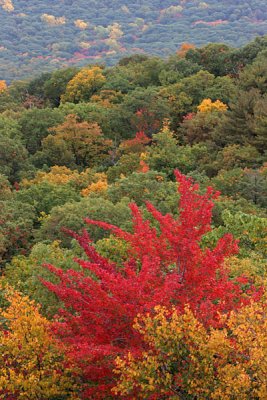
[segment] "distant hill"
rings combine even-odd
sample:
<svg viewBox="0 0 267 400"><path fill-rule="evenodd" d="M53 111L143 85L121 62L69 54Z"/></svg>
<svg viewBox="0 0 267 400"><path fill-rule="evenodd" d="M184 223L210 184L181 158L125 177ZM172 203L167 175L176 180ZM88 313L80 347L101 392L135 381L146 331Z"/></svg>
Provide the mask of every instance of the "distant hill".
<svg viewBox="0 0 267 400"><path fill-rule="evenodd" d="M21 78L60 67L75 64L82 65L87 63L104 61L108 64L112 64L120 58L131 53L145 53L166 56L178 49L183 42L189 42L199 46L212 42L221 42L237 47L248 42L258 35L267 34L267 13L266 0L209 0L205 1L169 0L96 0L0 0L0 79L8 80Z"/></svg>

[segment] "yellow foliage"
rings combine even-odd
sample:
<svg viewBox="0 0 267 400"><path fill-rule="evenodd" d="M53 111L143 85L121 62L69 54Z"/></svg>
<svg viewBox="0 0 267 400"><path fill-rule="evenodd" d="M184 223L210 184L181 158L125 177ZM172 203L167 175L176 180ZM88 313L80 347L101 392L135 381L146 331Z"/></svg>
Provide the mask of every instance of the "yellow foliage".
<svg viewBox="0 0 267 400"><path fill-rule="evenodd" d="M154 316L138 316L134 326L143 337L149 348L139 357L134 357L130 352L126 358L117 357L115 373L119 376L117 387L113 388L113 392L118 395L127 396L137 391L140 399L145 399L155 394L161 393L166 396L172 393L179 398L181 393L198 400L206 399L215 400L251 400L256 399L265 400L267 396L267 385L266 381L267 371L267 326L266 303L253 303L236 312L232 312L228 318L224 317L225 322L224 329L206 328L197 320L189 308L185 308L184 314L179 314L174 308L171 313L163 307L156 307Z"/></svg>
<svg viewBox="0 0 267 400"><path fill-rule="evenodd" d="M122 93L120 91L110 90L102 90L97 94L93 95L90 100L93 102L100 103L101 103L102 106L107 107L109 108L114 107L115 104L120 103L123 97Z"/></svg>
<svg viewBox="0 0 267 400"><path fill-rule="evenodd" d="M221 100L217 100L214 102L212 102L212 100L208 98L209 99L204 99L201 103L197 108L199 112L210 112L214 111L225 112L227 109L227 105L220 101Z"/></svg>
<svg viewBox="0 0 267 400"><path fill-rule="evenodd" d="M81 69L69 82L67 86L65 94L61 98L62 102L77 102L87 100L105 83L106 79L102 72L102 68L98 67L99 66L95 66L91 68L86 67Z"/></svg>
<svg viewBox="0 0 267 400"><path fill-rule="evenodd" d="M82 30L84 30L88 27L88 23L87 23L84 21L80 19L78 19L74 21L75 26L78 28Z"/></svg>
<svg viewBox="0 0 267 400"><path fill-rule="evenodd" d="M115 40L117 40L123 36L123 31L121 29L121 25L116 22L113 24L108 26L109 34L109 38Z"/></svg>
<svg viewBox="0 0 267 400"><path fill-rule="evenodd" d="M257 253L251 252L251 258L239 258L235 256L229 258L226 263L229 270L232 276L239 276L244 275L247 277L252 278L255 283L261 286L263 282L267 277L266 263L264 259L259 255Z"/></svg>
<svg viewBox="0 0 267 400"><path fill-rule="evenodd" d="M52 15L46 14L47 13L43 14L42 13L41 20L45 22L49 25L53 26L57 26L64 25L66 22L66 18L64 16L60 17L56 17Z"/></svg>
<svg viewBox="0 0 267 400"><path fill-rule="evenodd" d="M91 43L87 41L83 41L79 43L79 46L84 49L89 49L91 47Z"/></svg>
<svg viewBox="0 0 267 400"><path fill-rule="evenodd" d="M0 0L0 6L2 6L2 7L5 11L10 12L14 11L14 7L12 1L13 0Z"/></svg>
<svg viewBox="0 0 267 400"><path fill-rule="evenodd" d="M80 173L76 170L72 170L64 166L56 166L51 167L50 172L38 171L35 177L31 180L23 179L21 183L21 187L27 187L44 182L48 182L54 185L65 185L70 184L78 190L83 190L87 191L91 184L95 184L99 182L106 182L107 178L105 174L99 173L95 173L92 169L88 168ZM86 197L88 194L85 194ZM93 185L91 189L94 187Z"/></svg>
<svg viewBox="0 0 267 400"><path fill-rule="evenodd" d="M38 171L34 179L31 180L23 179L21 184L25 187L28 187L45 181L53 184L60 185L64 185L70 182L73 182L78 180L80 175L77 170L72 170L68 168L65 166L59 166L55 165L57 166L52 166L50 172L48 172Z"/></svg>
<svg viewBox="0 0 267 400"><path fill-rule="evenodd" d="M36 400L42 398L47 398L63 395L70 399L78 398L73 394L75 390L75 385L71 376L71 365L67 366L62 350L52 336L50 326L50 322L39 313L39 308L28 297L23 296L9 288L5 288L5 297L9 304L6 310L0 309L1 324L0 337L1 354L0 361L0 398L5 399L12 395L16 395L16 399L26 400Z"/></svg>
<svg viewBox="0 0 267 400"><path fill-rule="evenodd" d="M99 179L97 181L90 184L86 188L81 191L81 195L85 197L90 195L90 193L102 193L106 191L108 187L107 178L106 174L102 173L96 173L94 177L95 179Z"/></svg>
<svg viewBox="0 0 267 400"><path fill-rule="evenodd" d="M0 93L2 93L6 91L7 89L7 85L5 80L0 80Z"/></svg>

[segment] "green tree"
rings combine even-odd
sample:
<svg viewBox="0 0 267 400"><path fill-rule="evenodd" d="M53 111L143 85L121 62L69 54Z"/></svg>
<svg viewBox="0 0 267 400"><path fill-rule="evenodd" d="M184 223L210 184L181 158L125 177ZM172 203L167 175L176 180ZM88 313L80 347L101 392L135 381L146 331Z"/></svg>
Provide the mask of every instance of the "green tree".
<svg viewBox="0 0 267 400"><path fill-rule="evenodd" d="M50 215L48 216L42 221L40 229L36 233L36 239L39 241L45 241L52 242L56 240L61 240L63 246L71 246L72 239L62 231L62 228L66 228L78 232L85 228L87 229L93 240L98 240L106 236L106 232L99 228L85 225L84 218L88 217L93 219L105 221L119 226L125 229L128 229L130 224L130 215L128 206L129 198L119 199L118 203L114 204L109 200L100 197L90 196L82 199L78 202L67 203L61 206L55 207L51 210Z"/></svg>
<svg viewBox="0 0 267 400"><path fill-rule="evenodd" d="M13 139L5 135L0 133L0 173L6 175L12 184L13 183L19 180L20 173L25 169L29 168L29 162L28 153L26 149L18 138L17 139Z"/></svg>
<svg viewBox="0 0 267 400"><path fill-rule="evenodd" d="M67 202L74 201L79 201L80 195L69 185L59 185L53 184L45 181L37 184L32 185L28 188L22 189L16 193L15 197L23 203L28 204L33 206L38 216L42 213L48 214L53 207L62 205Z"/></svg>
<svg viewBox="0 0 267 400"><path fill-rule="evenodd" d="M23 139L25 145L30 154L34 154L36 151L40 150L42 141L49 133L49 128L57 125L63 122L64 116L60 110L56 109L51 109L47 108L43 109L35 109L24 111L18 121Z"/></svg>
<svg viewBox="0 0 267 400"><path fill-rule="evenodd" d="M0 201L1 214L0 221L0 265L2 265L16 254L23 254L30 248L33 237L33 230L35 218L35 215L33 207L27 204L11 199L13 198Z"/></svg>
<svg viewBox="0 0 267 400"><path fill-rule="evenodd" d="M77 74L78 70L76 67L69 67L71 68L61 69L56 71L52 73L50 79L46 80L44 84L44 94L45 98L49 100L50 104L55 107L59 106L61 97L65 92L68 84L71 79Z"/></svg>
<svg viewBox="0 0 267 400"><path fill-rule="evenodd" d="M266 134L267 120L267 95L261 95L258 89L253 88L247 92L240 90L235 101L231 102L229 106L229 110L225 115L216 134L216 140L223 144L228 144L232 143L250 145L254 146L262 153L266 147L266 142L267 138Z"/></svg>
<svg viewBox="0 0 267 400"><path fill-rule="evenodd" d="M75 255L74 251L60 248L60 242L56 241L50 244L38 243L33 246L29 255L16 255L5 267L4 274L2 278L2 283L10 285L16 290L28 296L33 300L40 304L42 313L47 316L51 317L54 316L60 305L60 303L54 294L47 290L40 280L40 278L53 282L57 282L55 278L47 269L43 267L43 264L50 263L65 270L70 269L76 269L77 265L73 260Z"/></svg>

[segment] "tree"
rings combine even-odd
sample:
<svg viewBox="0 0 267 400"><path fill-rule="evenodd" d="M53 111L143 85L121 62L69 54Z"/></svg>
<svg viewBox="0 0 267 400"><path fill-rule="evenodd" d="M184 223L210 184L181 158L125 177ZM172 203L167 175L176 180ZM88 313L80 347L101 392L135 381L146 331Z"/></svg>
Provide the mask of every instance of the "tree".
<svg viewBox="0 0 267 400"><path fill-rule="evenodd" d="M151 169L166 173L169 177L173 177L173 171L176 167L183 173L187 173L196 170L201 171L203 165L207 165L210 157L208 148L202 144L195 144L191 146L188 145L184 146L179 145L177 140L172 132L170 131L168 126L166 126L158 133L153 135L152 145L149 148L147 152L147 162Z"/></svg>
<svg viewBox="0 0 267 400"><path fill-rule="evenodd" d="M266 93L267 87L267 76L266 57L262 56L257 57L255 61L251 64L246 66L242 72L239 76L238 85L243 90L247 91L254 88L259 90L262 94Z"/></svg>
<svg viewBox="0 0 267 400"><path fill-rule="evenodd" d="M223 117L224 113L215 109L211 112L197 112L196 114L192 113L185 116L178 130L178 132L182 135L183 139L186 143L192 144L204 142L215 142L214 137L219 142L216 132L217 132L217 127L219 127Z"/></svg>
<svg viewBox="0 0 267 400"><path fill-rule="evenodd" d="M39 308L27 296L23 296L11 289L6 289L6 299L9 303L6 310L0 308L0 315L1 319L0 330L1 355L0 364L0 398L6 399L31 400L36 400L41 398L54 399L58 396L63 396L67 399L77 399L75 392L77 388L71 374L74 370L70 362L64 359L63 349L56 340L52 337L51 323L39 313Z"/></svg>
<svg viewBox="0 0 267 400"><path fill-rule="evenodd" d="M125 177L130 175L134 172L140 169L140 155L137 153L130 153L128 154L123 154L115 165L108 168L107 173L108 180L109 182L113 182L122 177Z"/></svg>
<svg viewBox="0 0 267 400"><path fill-rule="evenodd" d="M21 293L27 296L39 305L41 314L51 319L57 312L61 305L56 296L47 289L40 281L39 277L56 283L55 277L47 270L43 268L43 264L46 262L52 263L58 267L66 270L71 268L76 269L80 267L73 261L74 256L77 255L74 251L60 247L60 241L55 241L50 244L46 244L41 242L33 245L29 255L25 255L19 254L13 257L11 261L6 264L1 279L2 284L10 286Z"/></svg>
<svg viewBox="0 0 267 400"><path fill-rule="evenodd" d="M145 133L141 131L142 132L137 132L134 138L132 139L125 140L120 143L119 150L122 154L137 153L141 153L145 151L145 146L146 146L150 143L151 139L145 135Z"/></svg>
<svg viewBox="0 0 267 400"><path fill-rule="evenodd" d="M239 195L251 201L256 205L262 207L266 207L266 201L267 179L266 175L263 174L261 170L244 168L246 169L234 168L230 170L221 170L217 176L213 178L213 182L217 189L223 192L223 194L232 196L237 199Z"/></svg>
<svg viewBox="0 0 267 400"><path fill-rule="evenodd" d="M139 170L141 169L141 172L134 172L128 176L122 176L117 180L115 184L110 186L107 191L107 195L108 199L115 203L119 202L121 199L126 198L130 201L134 201L138 206L142 206L145 201L151 201L161 212L165 213L170 212L176 214L177 212L177 204L176 183L169 181L164 173L151 170L152 171L147 170L144 174L140 165L140 161L139 162ZM140 160L146 163L146 159Z"/></svg>
<svg viewBox="0 0 267 400"><path fill-rule="evenodd" d="M210 98L206 99L205 98L197 108L199 112L211 112L217 110L215 111L223 112L227 110L227 106L222 102L219 100L214 101L216 102L212 102Z"/></svg>
<svg viewBox="0 0 267 400"><path fill-rule="evenodd" d="M69 67L71 68L61 69L56 71L52 73L51 77L45 81L44 86L44 94L45 98L49 100L52 106L56 107L59 106L61 97L65 92L67 86L71 79L78 73L78 69L75 67Z"/></svg>
<svg viewBox="0 0 267 400"><path fill-rule="evenodd" d="M122 108L129 116L131 120L131 124L135 132L138 131L143 131L147 136L151 137L152 134L159 130L162 124L163 120L169 116L169 109L168 104L166 99L159 95L159 91L157 87L152 86L147 88L136 87L133 91L129 93L125 96Z"/></svg>
<svg viewBox="0 0 267 400"><path fill-rule="evenodd" d="M2 174L0 174L0 201L5 200L6 200L12 197L11 186L6 176Z"/></svg>
<svg viewBox="0 0 267 400"><path fill-rule="evenodd" d="M254 146L262 153L266 146L267 106L267 95L262 95L258 89L253 88L246 92L241 90L240 90L234 102L230 103L229 107L229 111L226 112L216 136L217 140L224 144L228 144L232 143L250 145Z"/></svg>
<svg viewBox="0 0 267 400"><path fill-rule="evenodd" d="M221 76L226 75L229 71L231 64L231 62L229 66L229 59L233 50L226 45L221 43L211 43L203 47L195 49L188 49L185 55L186 59L193 61L195 61L199 64L206 70L216 76Z"/></svg>
<svg viewBox="0 0 267 400"><path fill-rule="evenodd" d="M189 50L191 50L195 49L195 45L194 44L183 42L185 43L182 43L180 47L177 51L176 54L181 58L185 58L186 55Z"/></svg>
<svg viewBox="0 0 267 400"><path fill-rule="evenodd" d="M14 118L1 114L0 119L0 134L4 136L8 137L12 139L21 139L21 135L20 128L18 121Z"/></svg>
<svg viewBox="0 0 267 400"><path fill-rule="evenodd" d="M20 137L16 122L13 121L8 118L0 119L0 173L7 176L11 183L13 183L19 179L20 174L22 170L27 170L30 166L28 157L28 153L21 140Z"/></svg>
<svg viewBox="0 0 267 400"><path fill-rule="evenodd" d="M41 143L44 138L49 135L49 128L57 125L63 122L64 118L63 114L60 110L56 109L51 109L47 108L43 109L38 109L34 108L26 111L22 113L19 119L19 123L20 129L25 146L31 155L32 154L41 149Z"/></svg>
<svg viewBox="0 0 267 400"><path fill-rule="evenodd" d="M22 203L32 205L36 212L38 217L42 213L48 214L53 207L62 205L67 202L78 201L80 197L79 195L71 185L61 185L45 181L30 186L29 188L24 188L18 191L15 198Z"/></svg>
<svg viewBox="0 0 267 400"><path fill-rule="evenodd" d="M75 114L71 114L66 117L64 122L56 127L50 129L55 135L50 135L43 140L43 148L48 154L54 151L54 146L61 146L67 150L67 155L73 158L76 166L87 167L92 167L98 164L101 164L110 157L109 152L111 149L112 141L104 138L103 134L97 123L80 122ZM52 160L50 161L54 162L57 160Z"/></svg>
<svg viewBox="0 0 267 400"><path fill-rule="evenodd" d="M265 334L267 327L267 322L264 304L253 303L237 312L231 312L230 316L224 323L224 329L208 329L203 326L187 306L181 315L174 309L170 311L161 307L157 307L154 314L145 316L139 316L135 322L134 327L144 338L148 348L139 357L129 353L124 359L118 358L116 362L116 372L119 376L119 381L113 392L118 396L124 398L133 398L137 395L139 399L188 399L192 398L199 400L204 398L217 400L224 399L264 400L267 395L266 381L265 377L267 369L267 351Z"/></svg>
<svg viewBox="0 0 267 400"><path fill-rule="evenodd" d="M216 326L220 321L219 313L223 314L235 309L247 301L242 295L242 289L237 281L230 281L223 266L224 259L237 251L237 246L231 235L225 235L213 249L202 249L200 245L201 237L211 229L212 200L219 195L209 187L204 195L197 194L198 186L177 171L180 196L179 217L176 221L169 213L165 217L147 202L147 209L158 225L158 230L145 219L135 204L131 205L133 217L133 233L126 232L115 226L103 222L86 219L87 223L110 230L116 236L126 241L129 246L129 260L121 267L99 255L96 251L86 232L81 235L71 233L87 254L89 260L76 260L85 272L70 271L65 272L50 265L46 267L60 279L59 284L43 283L65 303L61 314L64 322L56 324L55 329L79 366L82 366L85 389L84 397L98 399L112 397L110 391L114 377L112 371L114 359L118 355L123 356L129 352L138 353L145 346L139 334L132 327L136 314L151 312L156 305L173 306L181 312L187 303L203 324ZM256 294L251 286L250 293Z"/></svg>
<svg viewBox="0 0 267 400"><path fill-rule="evenodd" d="M10 260L16 253L24 254L29 248L31 246L33 233L33 226L35 218L33 206L17 201L10 196L12 198L7 198L0 202L1 215L0 220L0 266L2 266L5 262Z"/></svg>
<svg viewBox="0 0 267 400"><path fill-rule="evenodd" d="M71 102L76 103L82 101L86 101L102 87L106 80L106 79L102 72L102 68L94 65L91 69L87 67L80 70L68 83L66 88L66 92L61 97L61 102Z"/></svg>
<svg viewBox="0 0 267 400"><path fill-rule="evenodd" d="M218 170L224 169L224 170L228 169L229 170L238 167L244 168L247 167L254 167L260 166L261 158L260 154L255 147L251 146L252 145L243 146L235 144L225 146L222 150L217 153L216 163L218 167Z"/></svg>
<svg viewBox="0 0 267 400"><path fill-rule="evenodd" d="M89 196L81 199L80 201L67 203L61 206L54 207L48 216L42 220L40 229L36 233L36 239L39 241L45 241L52 242L59 239L64 247L71 247L72 243L71 238L62 230L65 228L80 232L85 228L87 229L90 235L94 240L98 240L108 235L102 229L94 226L89 226L84 222L85 217L90 216L95 219L98 219L115 224L125 229L130 229L131 223L129 220L130 214L128 206L129 198L120 199L115 205L111 201L99 196Z"/></svg>
<svg viewBox="0 0 267 400"><path fill-rule="evenodd" d="M5 92L7 89L7 85L5 81L4 80L0 80L0 93Z"/></svg>

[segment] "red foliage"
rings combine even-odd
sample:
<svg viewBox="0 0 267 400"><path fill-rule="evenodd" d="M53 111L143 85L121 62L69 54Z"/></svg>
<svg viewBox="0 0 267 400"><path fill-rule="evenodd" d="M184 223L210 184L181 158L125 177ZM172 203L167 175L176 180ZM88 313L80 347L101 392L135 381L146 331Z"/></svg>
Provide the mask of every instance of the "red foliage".
<svg viewBox="0 0 267 400"><path fill-rule="evenodd" d="M195 117L196 113L190 113L186 114L183 118L183 121L187 120L191 120Z"/></svg>
<svg viewBox="0 0 267 400"><path fill-rule="evenodd" d="M120 149L125 152L129 153L132 152L136 153L140 153L145 150L145 146L149 144L151 140L143 131L139 131L133 139L124 140L120 145Z"/></svg>
<svg viewBox="0 0 267 400"><path fill-rule="evenodd" d="M50 265L46 267L59 277L60 284L43 283L62 300L65 306L61 313L64 322L58 322L55 326L56 332L68 346L69 352L84 372L84 380L88 385L83 397L89 399L100 399L113 398L109 391L113 384L113 360L118 354L123 355L129 351L133 353L141 351L144 345L138 333L132 329L133 321L138 313L151 312L155 305L175 306L182 310L185 304L189 304L200 320L206 324L217 325L219 312L225 313L240 306L245 301L242 297L241 283L230 281L223 266L224 258L237 252L237 244L231 235L226 235L219 241L214 249L202 249L200 243L202 236L211 229L213 201L219 194L209 187L204 195L198 194L199 186L177 171L176 176L179 186L180 199L179 206L180 215L176 221L171 215L163 216L152 204L147 203L147 209L157 222L159 229L154 228L149 221L143 219L142 213L134 203L130 205L133 218L133 233L126 232L115 226L103 222L87 219L87 223L107 229L130 244L129 260L123 269L99 255L94 248L86 232L81 235L71 233L87 254L89 261L76 260L87 273L70 270L65 272Z"/></svg>
<svg viewBox="0 0 267 400"><path fill-rule="evenodd" d="M215 26L223 24L228 24L228 21L227 20L223 20L219 19L217 20L208 22L203 20L200 20L193 22L193 25L203 24L209 26Z"/></svg>
<svg viewBox="0 0 267 400"><path fill-rule="evenodd" d="M141 109L139 109L135 114L131 120L131 123L134 128L138 131L144 132L144 133L150 137L151 137L153 133L157 132L160 128L161 124L161 122L157 117L154 112L151 111L145 108Z"/></svg>
<svg viewBox="0 0 267 400"><path fill-rule="evenodd" d="M142 173L147 173L149 170L149 166L144 160L140 160L140 167L139 172Z"/></svg>

